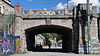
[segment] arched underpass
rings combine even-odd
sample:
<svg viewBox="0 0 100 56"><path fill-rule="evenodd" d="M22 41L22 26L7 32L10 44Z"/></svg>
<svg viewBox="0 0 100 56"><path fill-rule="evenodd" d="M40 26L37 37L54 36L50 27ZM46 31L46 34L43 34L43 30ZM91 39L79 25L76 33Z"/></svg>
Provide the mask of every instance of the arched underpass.
<svg viewBox="0 0 100 56"><path fill-rule="evenodd" d="M26 36L27 50L30 51L35 51L36 50L35 45L35 35L43 33L56 33L62 35L62 48L61 53L62 51L65 52L71 52L72 50L72 29L65 27L54 25L42 25L34 27L33 27L25 30L26 34L25 32Z"/></svg>

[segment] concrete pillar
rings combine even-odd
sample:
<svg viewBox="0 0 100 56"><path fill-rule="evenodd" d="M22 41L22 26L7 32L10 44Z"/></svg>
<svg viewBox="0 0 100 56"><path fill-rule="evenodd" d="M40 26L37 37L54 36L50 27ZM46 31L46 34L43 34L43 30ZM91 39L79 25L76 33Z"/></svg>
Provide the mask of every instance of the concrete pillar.
<svg viewBox="0 0 100 56"><path fill-rule="evenodd" d="M73 52L78 54L79 52L78 53L79 49L78 50L79 46L78 48L79 42L79 19L78 14L79 16L79 10L77 6L73 11L73 19L74 17L73 22L73 33L72 46L73 44L72 48Z"/></svg>
<svg viewBox="0 0 100 56"><path fill-rule="evenodd" d="M20 51L21 53L26 52L26 41L25 32L23 28L22 29L23 23L23 21L21 17L19 16L18 15L15 19L14 26L13 24L15 31L15 36L20 36Z"/></svg>
<svg viewBox="0 0 100 56"><path fill-rule="evenodd" d="M27 51L26 42L25 32L23 30L20 37L21 37L20 47L22 48L20 48L21 52L22 53Z"/></svg>
<svg viewBox="0 0 100 56"><path fill-rule="evenodd" d="M98 37L100 43L100 18L98 18Z"/></svg>

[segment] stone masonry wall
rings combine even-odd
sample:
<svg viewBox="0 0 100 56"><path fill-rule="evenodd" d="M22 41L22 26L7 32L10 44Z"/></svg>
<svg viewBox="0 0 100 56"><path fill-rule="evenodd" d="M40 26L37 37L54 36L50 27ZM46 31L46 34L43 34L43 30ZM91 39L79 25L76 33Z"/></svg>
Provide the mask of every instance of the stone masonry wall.
<svg viewBox="0 0 100 56"><path fill-rule="evenodd" d="M100 46L98 38L98 29L97 22L97 18L93 18L91 22L91 32L90 30L91 34L91 38L89 40L89 49L90 53L100 53L100 47L98 46ZM80 26L80 36L79 40L80 38L79 45L79 53L84 53L83 49L82 45L83 47L82 40L82 36L81 31L82 33L81 28ZM88 36L87 25L85 28L85 39L88 45Z"/></svg>
<svg viewBox="0 0 100 56"><path fill-rule="evenodd" d="M21 52L26 51L27 51L26 47L27 49L26 44L25 30L26 29L37 26L42 25L46 25L46 19L36 19L28 20L24 20L20 17L16 17L15 20L15 36L20 36L21 40L20 44L20 48ZM63 19L51 19L50 21L52 22L49 24L53 25L57 25L67 27L72 29L72 21L71 20Z"/></svg>

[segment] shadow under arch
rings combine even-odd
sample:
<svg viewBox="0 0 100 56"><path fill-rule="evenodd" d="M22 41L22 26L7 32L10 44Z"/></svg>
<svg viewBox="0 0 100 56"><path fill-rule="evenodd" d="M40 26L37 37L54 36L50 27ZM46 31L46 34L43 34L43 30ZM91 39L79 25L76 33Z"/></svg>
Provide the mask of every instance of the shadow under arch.
<svg viewBox="0 0 100 56"><path fill-rule="evenodd" d="M39 25L41 26L37 26L30 28L26 29L25 32L26 37L27 49L29 51L34 51L35 49L35 35L43 33L56 33L62 35L62 51L65 52L71 52L72 50L72 29L66 27L54 25Z"/></svg>

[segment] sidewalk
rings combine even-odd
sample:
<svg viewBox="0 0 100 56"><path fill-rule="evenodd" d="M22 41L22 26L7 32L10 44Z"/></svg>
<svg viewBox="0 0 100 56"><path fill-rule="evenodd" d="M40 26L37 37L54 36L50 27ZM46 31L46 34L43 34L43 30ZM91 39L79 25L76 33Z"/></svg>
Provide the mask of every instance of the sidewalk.
<svg viewBox="0 0 100 56"><path fill-rule="evenodd" d="M69 53L65 53L55 52L28 52L24 54L15 54L10 56L100 56L100 54L88 54L90 55L86 54L88 55L80 54Z"/></svg>

